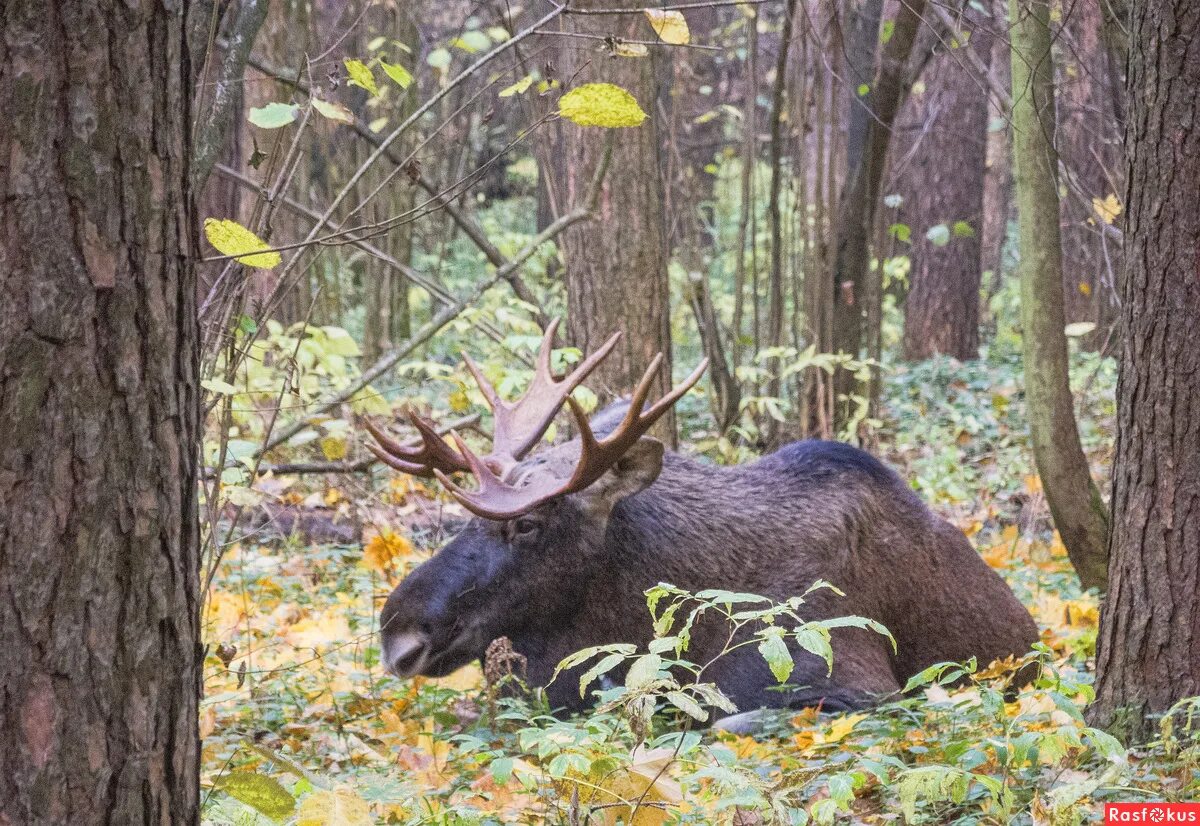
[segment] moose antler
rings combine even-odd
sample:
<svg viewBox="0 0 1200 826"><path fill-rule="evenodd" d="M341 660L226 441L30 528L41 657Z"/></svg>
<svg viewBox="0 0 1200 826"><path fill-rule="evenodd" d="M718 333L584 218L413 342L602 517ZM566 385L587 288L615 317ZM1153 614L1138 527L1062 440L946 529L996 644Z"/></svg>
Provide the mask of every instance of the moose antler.
<svg viewBox="0 0 1200 826"><path fill-rule="evenodd" d="M662 354L655 357L635 390L628 412L619 427L603 440L597 440L581 407L570 395L612 351L621 335L618 331L563 379L554 378L550 364L553 341L559 323L556 318L548 325L539 350L533 378L523 397L513 403L504 402L474 361L464 353L463 358L494 414L493 448L485 457L476 456L454 430L450 432L457 450L439 437L433 423L409 410L408 417L422 438L420 447L407 447L395 442L368 421L366 427L379 444L368 446L382 461L399 471L420 476L435 476L464 507L481 517L499 520L513 518L554 497L580 491L600 478L673 404L697 382L708 364L706 358L681 385L646 409L652 381L662 362ZM539 441L565 403L569 406L580 430L581 448L579 460L569 478L562 478L542 467L515 484L507 480L512 471ZM451 481L448 474L468 470L478 479L478 491L467 491Z"/></svg>
<svg viewBox="0 0 1200 826"><path fill-rule="evenodd" d="M543 435L569 396L612 350L621 336L620 332L614 333L597 351L586 358L565 378L557 381L552 374L550 361L554 337L560 320L555 318L548 325L540 345L533 378L524 395L514 403L505 403L484 376L478 366L464 351L463 358L493 413L494 421L492 450L484 460L487 465L494 468L502 475L527 454Z"/></svg>
<svg viewBox="0 0 1200 826"><path fill-rule="evenodd" d="M481 517L497 520L511 519L551 499L583 490L596 481L624 455L676 401L698 381L708 364L706 359L679 385L648 408L645 407L652 383L662 361L661 353L653 359L634 392L627 414L616 430L602 440L596 438L580 405L572 397L566 399L580 432L581 445L579 458L569 478L548 468L538 468L516 483L511 483L488 467L487 462L475 456L456 434L452 434L460 451L466 458L479 484L478 491L470 492L453 483L444 472L434 469L435 476L464 507Z"/></svg>
<svg viewBox="0 0 1200 826"><path fill-rule="evenodd" d="M546 431L567 398L611 351L621 336L615 334L565 378L556 380L551 369L551 354L559 320L555 319L548 325L540 345L533 379L524 395L514 403L504 402L474 361L463 352L463 358L491 409L495 420L492 451L482 460L502 476L529 452ZM400 472L428 478L438 471L448 474L473 469L465 453L456 452L437 432L433 422L409 410L406 415L421 437L421 446L415 447L403 446L389 437L368 420L364 425L378 444L367 446L382 461Z"/></svg>
<svg viewBox="0 0 1200 826"><path fill-rule="evenodd" d="M470 470L470 466L464 457L457 453L439 436L433 423L410 410L406 411L410 421L420 435L422 442L421 447L407 447L390 438L367 419L363 418L363 424L378 444L366 445L381 461L395 469L408 474L428 478L433 477L435 468L447 473Z"/></svg>

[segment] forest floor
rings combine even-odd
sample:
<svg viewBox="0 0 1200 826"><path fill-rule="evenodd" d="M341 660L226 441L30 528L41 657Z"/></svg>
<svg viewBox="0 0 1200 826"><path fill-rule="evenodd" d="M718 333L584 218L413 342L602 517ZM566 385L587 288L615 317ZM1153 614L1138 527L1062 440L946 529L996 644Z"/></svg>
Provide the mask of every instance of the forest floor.
<svg viewBox="0 0 1200 826"><path fill-rule="evenodd" d="M944 688L933 675L907 699L865 714L830 716L808 711L784 715L760 738L709 733L680 735L677 718L657 717L650 740L641 748L617 710L557 721L527 701L489 698L479 669L472 666L444 679L396 680L380 668L375 634L379 608L390 589L444 540L463 514L431 488L401 477L374 488L362 477L283 477L263 483L279 506L308 514L311 526L337 526L338 542L319 541L320 529L271 540L269 522L234 545L223 561L205 609L206 673L201 717L207 824L320 823L802 823L806 822L1067 823L1098 820L1104 800L1187 799L1200 791L1200 750L1182 722L1152 745L1131 752L1084 722L1099 611L1095 594L1081 593L1049 519L1026 444L1019 364L1011 352L965 366L945 359L889 371L882 420L873 429L875 447L940 514L955 522L1027 605L1042 627L1044 677L1010 702L1002 693L1001 668L980 667L965 687ZM1073 366L1084 441L1103 489L1112 447L1113 363L1084 354Z"/></svg>

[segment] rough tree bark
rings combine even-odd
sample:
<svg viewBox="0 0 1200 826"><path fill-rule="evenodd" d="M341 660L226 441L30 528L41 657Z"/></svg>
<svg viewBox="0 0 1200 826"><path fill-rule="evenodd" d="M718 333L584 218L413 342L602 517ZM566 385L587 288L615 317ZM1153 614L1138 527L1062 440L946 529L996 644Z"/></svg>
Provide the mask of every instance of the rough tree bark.
<svg viewBox="0 0 1200 826"><path fill-rule="evenodd" d="M927 69L920 109L918 145L903 176L906 183L902 213L912 230L910 289L905 302L903 350L906 360L921 360L940 353L964 360L978 358L982 212L987 147L988 91L985 82L966 68L962 50L973 48L985 68L991 62L991 37L985 28L974 27L968 44L953 50L943 48ZM945 237L929 237L930 228L946 228Z"/></svg>
<svg viewBox="0 0 1200 826"><path fill-rule="evenodd" d="M556 76L576 86L591 82L615 83L631 92L649 116L640 127L614 130L580 127L564 120L544 133L550 144L544 155L556 159L549 183L556 215L582 199L609 138L614 141L610 173L606 176L595 220L569 228L560 239L566 271L570 343L586 351L595 350L616 329L625 333L614 353L593 373L593 386L600 392L601 402L630 392L657 353L665 354L653 391L660 394L670 389L671 367L666 235L663 217L663 185L659 168L659 142L655 105L661 72L656 48L648 58L608 58L578 44L595 42L565 36L555 64ZM654 33L641 15L567 15L562 18L563 31L650 40ZM674 442L674 416L664 416L652 432ZM625 8L620 0L584 0L572 8Z"/></svg>
<svg viewBox="0 0 1200 826"><path fill-rule="evenodd" d="M1196 90L1200 85L1200 6L1189 0L1145 0L1132 4L1128 92L1125 260L1122 309L1123 351L1118 384L1117 443L1113 474L1110 586L1101 616L1097 664L1097 698L1090 712L1093 720L1137 740L1153 733L1148 714L1164 712L1180 699L1200 694L1200 354L1194 334L1200 310L1200 216L1194 202L1200 183L1200 134L1192 125L1200 114Z"/></svg>
<svg viewBox="0 0 1200 826"><path fill-rule="evenodd" d="M199 569L195 490L199 434L198 359L187 141L191 74L184 34L185 4L104 0L48 4L7 0L0 8L0 109L7 119L0 141L0 394L0 741L0 824L190 824L198 821Z"/></svg>
<svg viewBox="0 0 1200 826"><path fill-rule="evenodd" d="M1069 381L1069 367L1062 284L1062 266L1058 192L1057 157L1054 146L1055 110L1048 0L1010 0L1015 191L1018 209L1021 311L1026 396L1034 456L1051 514L1083 587L1106 587L1108 514L1090 472L1079 438Z"/></svg>

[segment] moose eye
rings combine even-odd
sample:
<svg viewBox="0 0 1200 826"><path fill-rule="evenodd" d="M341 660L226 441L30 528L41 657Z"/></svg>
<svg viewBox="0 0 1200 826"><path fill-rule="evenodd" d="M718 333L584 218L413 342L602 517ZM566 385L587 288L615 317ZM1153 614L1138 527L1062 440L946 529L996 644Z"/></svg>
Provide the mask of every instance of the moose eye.
<svg viewBox="0 0 1200 826"><path fill-rule="evenodd" d="M514 538L521 539L527 539L536 535L540 529L540 524L537 520L528 518L518 518L512 525L512 534Z"/></svg>

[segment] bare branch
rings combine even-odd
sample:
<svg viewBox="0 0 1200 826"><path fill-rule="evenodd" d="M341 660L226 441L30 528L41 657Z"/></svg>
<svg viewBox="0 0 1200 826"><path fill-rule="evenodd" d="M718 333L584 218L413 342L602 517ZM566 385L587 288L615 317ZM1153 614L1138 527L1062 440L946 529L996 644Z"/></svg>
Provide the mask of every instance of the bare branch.
<svg viewBox="0 0 1200 826"><path fill-rule="evenodd" d="M591 217L597 205L603 180L611 161L614 135L610 130L604 151L589 187L584 203L555 220L531 240L529 244L503 266L481 281L462 299L441 309L403 344L385 354L356 380L339 392L316 404L309 418L302 418L282 430L267 442L261 450L260 455L274 449L310 426L311 417L321 416L347 401L412 353L418 347L426 342L475 302L492 287L508 277L509 272L523 266L543 244L555 238L569 227Z"/></svg>

